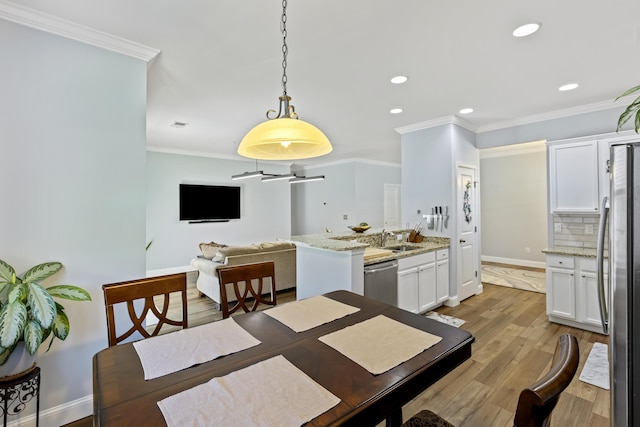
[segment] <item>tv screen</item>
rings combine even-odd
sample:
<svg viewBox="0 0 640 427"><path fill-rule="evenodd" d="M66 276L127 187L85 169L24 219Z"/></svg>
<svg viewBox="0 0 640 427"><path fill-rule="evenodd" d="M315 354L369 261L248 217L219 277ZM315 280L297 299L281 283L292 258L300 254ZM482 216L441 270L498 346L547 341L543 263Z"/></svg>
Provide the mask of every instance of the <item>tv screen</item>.
<svg viewBox="0 0 640 427"><path fill-rule="evenodd" d="M199 185L193 184L180 184L180 221L224 221L232 219L239 219L241 210L241 187L235 186Z"/></svg>

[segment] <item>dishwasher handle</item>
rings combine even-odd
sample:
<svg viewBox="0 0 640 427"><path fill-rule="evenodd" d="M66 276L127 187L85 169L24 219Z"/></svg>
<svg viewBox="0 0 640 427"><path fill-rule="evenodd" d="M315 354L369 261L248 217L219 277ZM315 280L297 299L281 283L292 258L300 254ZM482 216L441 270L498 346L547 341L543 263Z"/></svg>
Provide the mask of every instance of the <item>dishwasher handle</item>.
<svg viewBox="0 0 640 427"><path fill-rule="evenodd" d="M398 265L397 263L392 263L387 266L376 268L366 268L365 266L364 273L365 275L368 274L376 273L389 270L392 269L397 269Z"/></svg>

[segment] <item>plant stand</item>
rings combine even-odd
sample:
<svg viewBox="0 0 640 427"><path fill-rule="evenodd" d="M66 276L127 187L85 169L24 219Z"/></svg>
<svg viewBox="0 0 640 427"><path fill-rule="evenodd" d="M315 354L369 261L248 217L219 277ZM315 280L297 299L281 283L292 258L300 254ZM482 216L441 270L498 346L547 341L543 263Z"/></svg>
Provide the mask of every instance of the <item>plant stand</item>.
<svg viewBox="0 0 640 427"><path fill-rule="evenodd" d="M7 427L7 419L8 415L15 415L21 412L26 408L26 404L36 397L36 426L39 426L39 406L40 384L40 368L37 366L27 372L16 377L4 380L0 380L0 401L2 405L0 408L0 414L3 418L3 426Z"/></svg>

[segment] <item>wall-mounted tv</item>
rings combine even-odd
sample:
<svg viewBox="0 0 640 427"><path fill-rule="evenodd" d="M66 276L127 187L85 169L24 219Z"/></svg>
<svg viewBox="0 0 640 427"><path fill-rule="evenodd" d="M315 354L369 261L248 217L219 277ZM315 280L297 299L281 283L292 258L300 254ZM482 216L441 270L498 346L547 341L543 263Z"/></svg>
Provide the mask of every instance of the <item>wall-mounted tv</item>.
<svg viewBox="0 0 640 427"><path fill-rule="evenodd" d="M233 219L239 219L241 212L241 186L235 186L205 185L189 184L180 184L179 192L180 216L180 221L201 222L226 221Z"/></svg>

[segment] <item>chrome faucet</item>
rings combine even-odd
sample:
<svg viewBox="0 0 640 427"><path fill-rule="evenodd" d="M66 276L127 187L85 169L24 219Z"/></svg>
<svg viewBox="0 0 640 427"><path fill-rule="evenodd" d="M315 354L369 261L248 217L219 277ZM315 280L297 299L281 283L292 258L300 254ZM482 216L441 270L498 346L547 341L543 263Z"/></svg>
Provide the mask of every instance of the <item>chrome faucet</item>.
<svg viewBox="0 0 640 427"><path fill-rule="evenodd" d="M386 243L387 236L389 235L393 236L394 234L391 232L386 232L386 230L384 228L381 233L380 240L380 247L384 247Z"/></svg>

